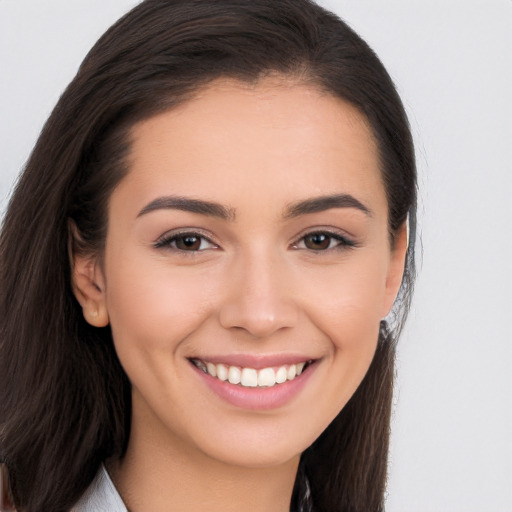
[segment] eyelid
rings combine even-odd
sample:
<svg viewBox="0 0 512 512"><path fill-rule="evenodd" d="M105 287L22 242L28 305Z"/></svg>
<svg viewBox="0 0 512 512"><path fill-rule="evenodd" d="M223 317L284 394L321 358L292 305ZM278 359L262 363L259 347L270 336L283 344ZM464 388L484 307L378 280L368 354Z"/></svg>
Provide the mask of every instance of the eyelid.
<svg viewBox="0 0 512 512"><path fill-rule="evenodd" d="M197 228L179 228L177 229L168 231L159 237L153 244L155 248L167 248L184 253L184 252L188 252L192 253L197 252L201 252L208 249L216 249L220 246L214 241L212 236ZM172 246L171 244L178 239L187 235L197 237L207 241L207 242L214 247L209 247L206 249L202 249L187 251Z"/></svg>
<svg viewBox="0 0 512 512"><path fill-rule="evenodd" d="M319 253L339 249L348 249L358 247L358 242L351 236L350 236L343 231L333 227L329 227L317 226L319 227L309 228L304 231L290 244L292 248L299 250L308 250ZM316 234L324 234L340 242L336 246L321 250L308 249L307 247L299 248L296 246L308 236L314 235Z"/></svg>

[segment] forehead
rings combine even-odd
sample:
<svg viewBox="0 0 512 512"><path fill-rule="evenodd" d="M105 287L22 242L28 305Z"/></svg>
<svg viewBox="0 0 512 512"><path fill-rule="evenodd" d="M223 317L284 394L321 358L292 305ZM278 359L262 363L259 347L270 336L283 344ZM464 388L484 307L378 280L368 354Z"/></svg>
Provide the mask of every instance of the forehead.
<svg viewBox="0 0 512 512"><path fill-rule="evenodd" d="M157 115L134 126L128 176L120 183L121 187L133 184L139 194L149 200L157 194L194 195L217 200L218 191L223 193L227 202L234 201L242 195L260 194L264 199L295 200L300 196L358 192L364 196L385 199L379 168L377 147L365 117L351 104L311 86L267 77L253 85L225 79L215 81L198 92L192 99L169 111Z"/></svg>

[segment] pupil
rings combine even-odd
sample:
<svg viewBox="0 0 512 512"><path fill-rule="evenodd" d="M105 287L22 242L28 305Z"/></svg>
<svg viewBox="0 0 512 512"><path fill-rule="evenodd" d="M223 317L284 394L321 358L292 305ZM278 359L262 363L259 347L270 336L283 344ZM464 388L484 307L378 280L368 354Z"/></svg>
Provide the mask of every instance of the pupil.
<svg viewBox="0 0 512 512"><path fill-rule="evenodd" d="M320 233L310 235L306 239L306 246L310 249L316 250L329 248L328 247L330 243L330 238L328 235Z"/></svg>
<svg viewBox="0 0 512 512"><path fill-rule="evenodd" d="M177 245L179 249L189 250L192 249L198 249L200 245L200 239L199 237L191 236L185 236L177 240Z"/></svg>

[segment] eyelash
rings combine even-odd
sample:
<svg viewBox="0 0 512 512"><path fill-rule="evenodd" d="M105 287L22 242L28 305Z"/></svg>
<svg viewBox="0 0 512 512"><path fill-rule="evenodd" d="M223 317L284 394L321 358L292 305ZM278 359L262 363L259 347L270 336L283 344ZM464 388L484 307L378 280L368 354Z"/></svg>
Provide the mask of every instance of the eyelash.
<svg viewBox="0 0 512 512"><path fill-rule="evenodd" d="M202 246L204 241L212 246L207 248L217 249L218 247L212 240L200 232L192 231L183 231L185 232L172 233L166 234L159 238L154 245L156 249L163 248L169 248L172 250L183 252L191 252L191 253L204 251L205 248L201 249L201 244ZM200 241L200 245L198 249L189 250L180 248L176 245L179 241L183 241L188 238L190 239L194 238Z"/></svg>
<svg viewBox="0 0 512 512"><path fill-rule="evenodd" d="M298 250L307 250L317 253L348 249L357 247L357 243L338 233L327 230L310 231L303 235L295 242L291 244L292 248ZM159 238L154 245L156 249L167 248L184 253L188 252L191 253L201 252L207 249L217 249L220 247L202 233L194 231L187 231L183 232L173 233L166 234ZM318 249L314 249L306 246L306 239L319 236L325 238L327 242L327 247ZM199 244L198 248L186 249L178 247L176 243L185 242L186 238L199 240ZM212 247L201 248L204 242ZM298 247L302 243L305 247ZM337 243L332 246L333 241Z"/></svg>
<svg viewBox="0 0 512 512"><path fill-rule="evenodd" d="M301 236L297 241L292 244L292 247L299 250L308 250L312 252L319 253L343 250L357 247L356 242L336 232L325 230L318 230L309 232ZM322 236L326 238L328 242L328 247L321 249L313 249L306 246L302 247L298 247L301 242L304 246L306 239L316 236ZM335 245L331 246L334 240Z"/></svg>

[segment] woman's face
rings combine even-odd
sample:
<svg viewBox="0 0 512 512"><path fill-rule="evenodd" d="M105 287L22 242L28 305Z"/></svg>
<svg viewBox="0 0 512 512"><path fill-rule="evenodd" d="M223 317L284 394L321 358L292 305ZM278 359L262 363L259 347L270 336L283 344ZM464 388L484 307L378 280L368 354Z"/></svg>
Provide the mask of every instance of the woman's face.
<svg viewBox="0 0 512 512"><path fill-rule="evenodd" d="M307 86L267 79L251 86L228 80L216 81L188 103L134 126L129 172L111 195L105 254L89 275L98 288L83 309L97 308L95 324L110 322L118 356L133 386L133 433L139 441L163 450L173 446L231 464L255 467L280 464L297 458L322 432L349 400L367 371L375 351L380 320L388 313L401 281L406 236L402 233L394 250L390 247L386 196L381 179L376 146L364 118L351 105Z"/></svg>

